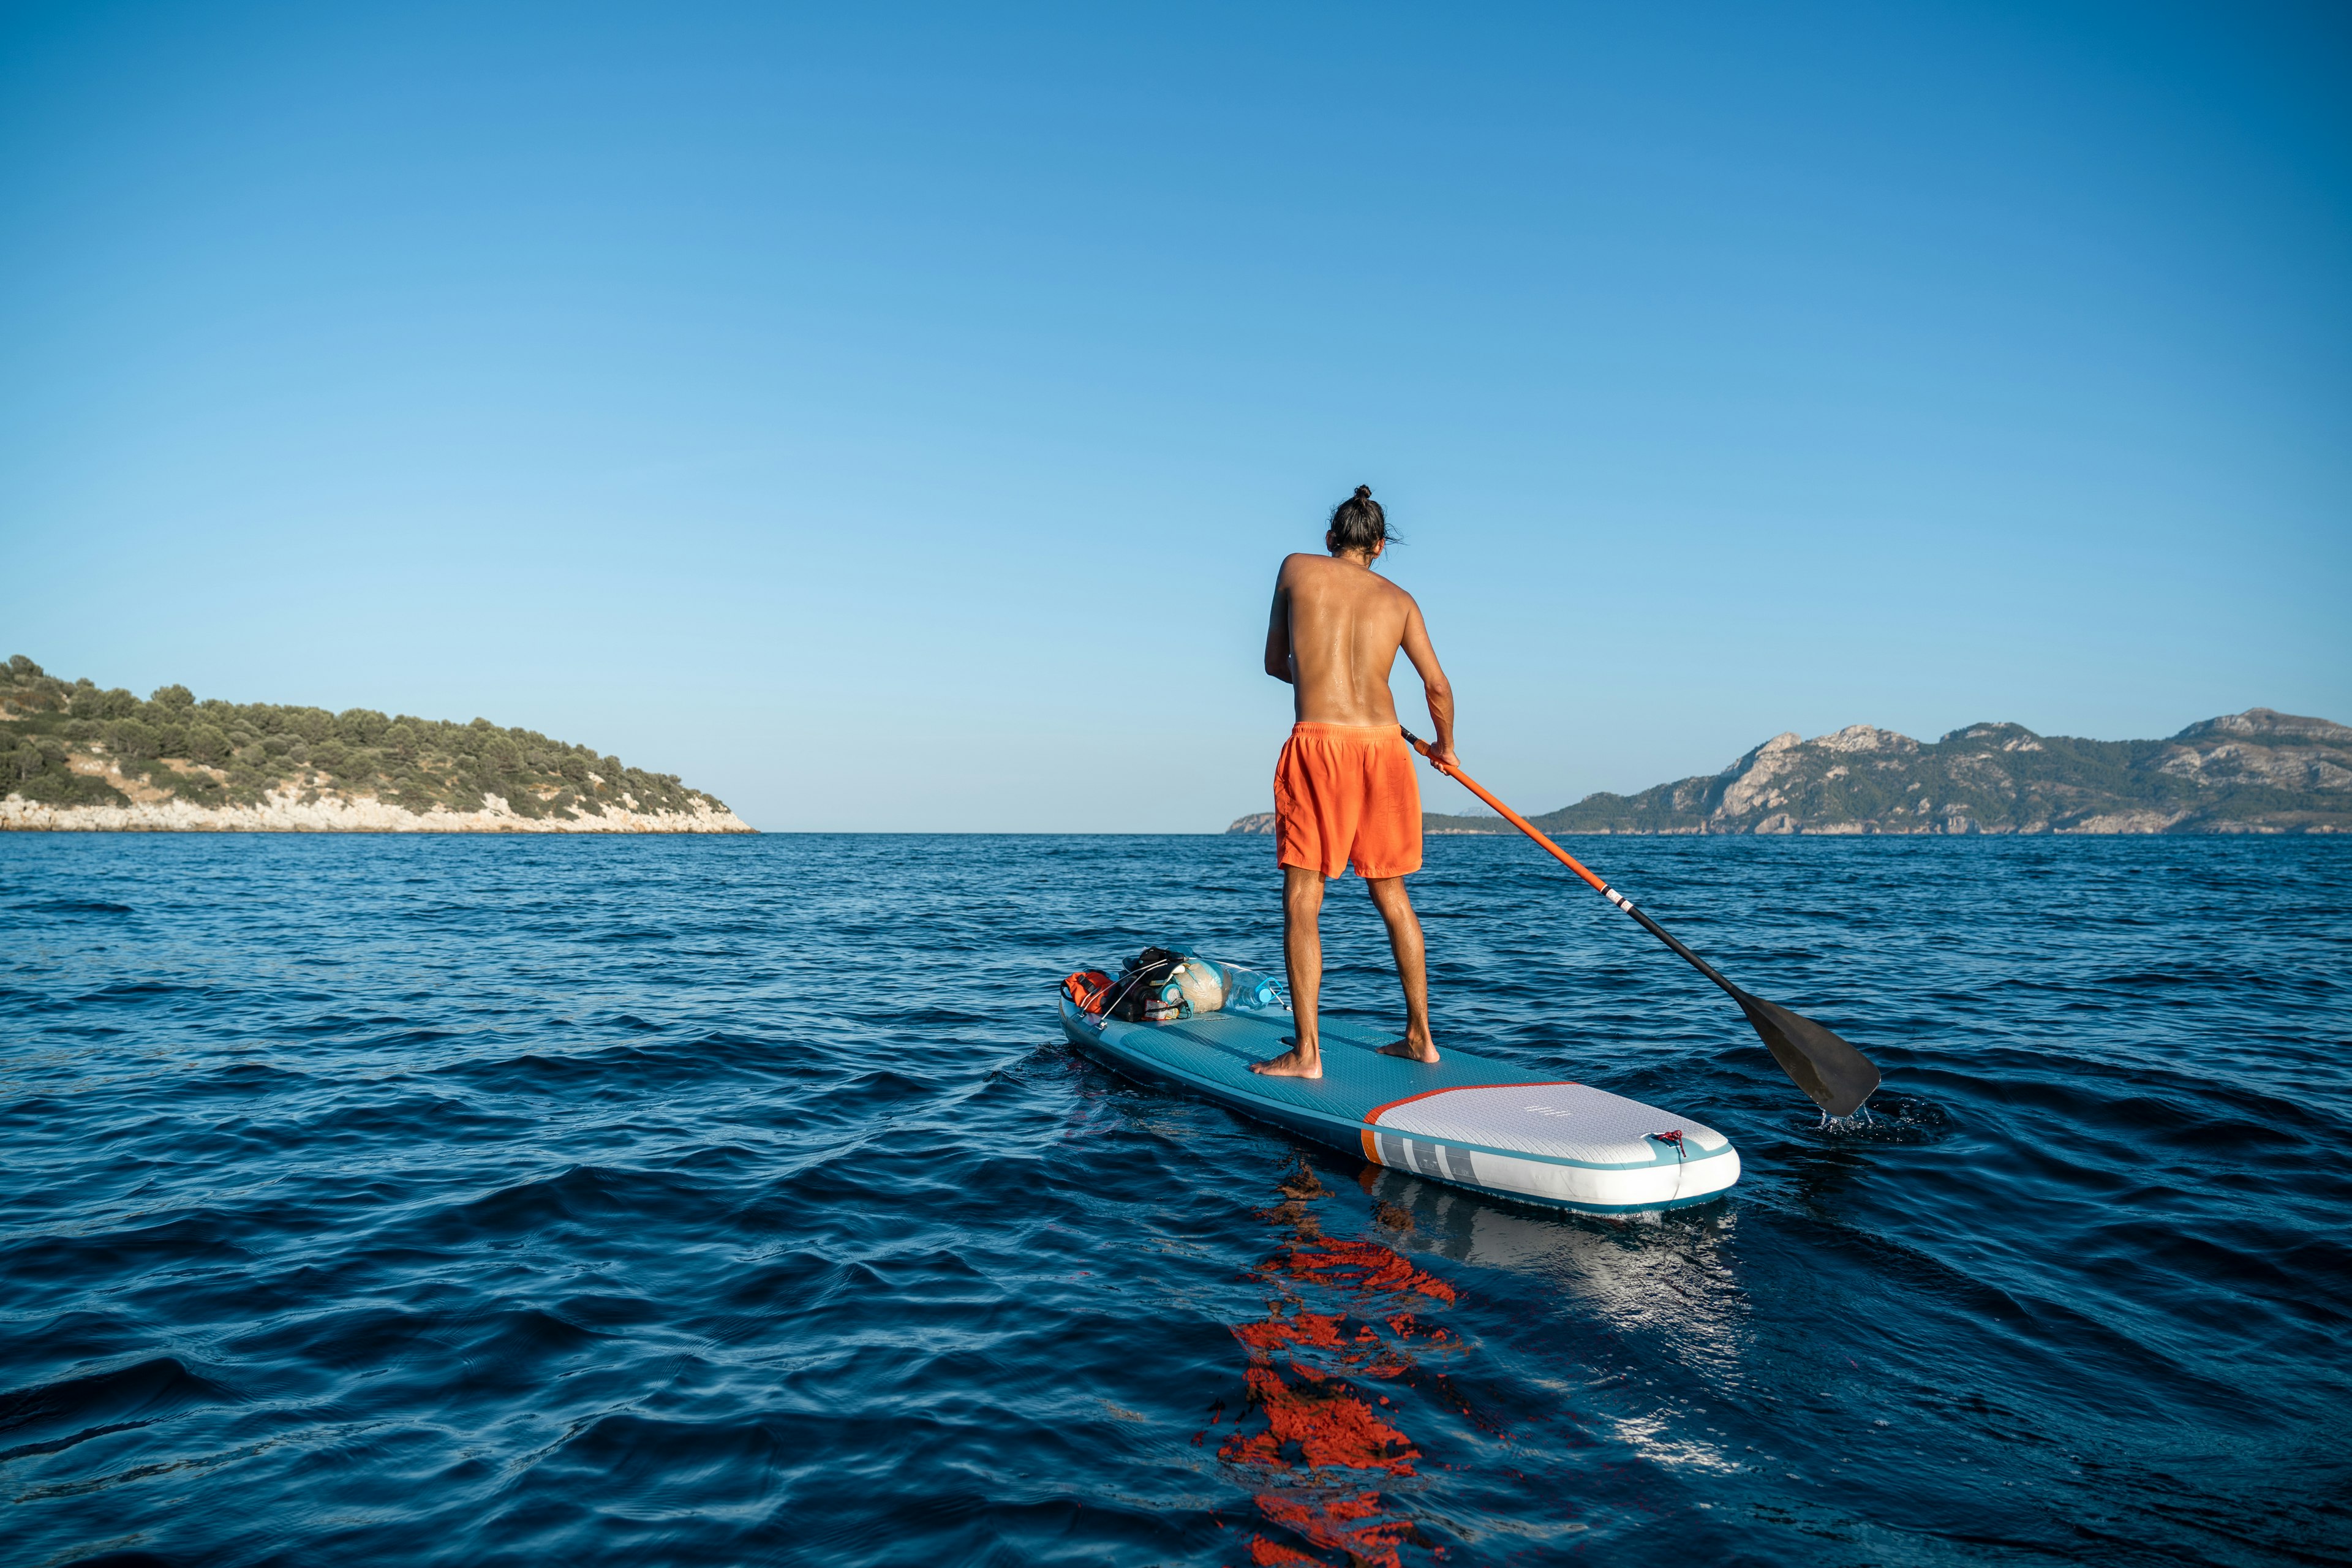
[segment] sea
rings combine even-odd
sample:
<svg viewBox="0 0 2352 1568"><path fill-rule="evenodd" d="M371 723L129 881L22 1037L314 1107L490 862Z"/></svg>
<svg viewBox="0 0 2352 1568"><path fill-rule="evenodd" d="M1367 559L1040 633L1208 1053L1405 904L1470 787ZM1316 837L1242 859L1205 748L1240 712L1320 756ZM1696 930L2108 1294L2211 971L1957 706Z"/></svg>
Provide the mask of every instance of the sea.
<svg viewBox="0 0 2352 1568"><path fill-rule="evenodd" d="M1432 1184L1112 1073L1064 1043L1055 1007L1061 977L1163 943L1279 971L1278 880L1267 838L771 835L756 837L0 835L0 1563L80 1564L846 1564L2305 1563L2352 1559L2352 843L2317 838L1586 838L1573 849L1742 986L1836 1027L1885 1070L1867 1116L1827 1125L1717 991L1523 840L1441 837L1411 886L1427 925L1437 1041L1636 1097L1725 1131L1746 1172L1723 1199L1653 1216L1584 1218ZM1353 879L1334 885L1326 915L1330 1013L1392 1024L1402 1009L1380 922Z"/></svg>

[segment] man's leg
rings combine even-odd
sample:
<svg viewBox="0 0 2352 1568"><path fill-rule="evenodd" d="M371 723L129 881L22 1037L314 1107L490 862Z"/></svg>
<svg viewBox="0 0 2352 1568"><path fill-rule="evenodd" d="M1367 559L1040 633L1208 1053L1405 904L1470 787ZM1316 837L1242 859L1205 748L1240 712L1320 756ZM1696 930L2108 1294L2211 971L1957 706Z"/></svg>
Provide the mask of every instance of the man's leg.
<svg viewBox="0 0 2352 1568"><path fill-rule="evenodd" d="M1368 880L1367 887L1386 924L1407 1005L1406 1039L1381 1048L1383 1054L1409 1058L1432 1064L1439 1060L1429 1025L1424 941L1402 877Z"/></svg>
<svg viewBox="0 0 2352 1568"><path fill-rule="evenodd" d="M1319 938L1319 916L1326 879L1314 868L1286 866L1285 872L1285 952L1296 1031L1296 1046L1276 1058L1253 1065L1254 1071L1272 1076L1320 1077L1318 1009L1321 959Z"/></svg>

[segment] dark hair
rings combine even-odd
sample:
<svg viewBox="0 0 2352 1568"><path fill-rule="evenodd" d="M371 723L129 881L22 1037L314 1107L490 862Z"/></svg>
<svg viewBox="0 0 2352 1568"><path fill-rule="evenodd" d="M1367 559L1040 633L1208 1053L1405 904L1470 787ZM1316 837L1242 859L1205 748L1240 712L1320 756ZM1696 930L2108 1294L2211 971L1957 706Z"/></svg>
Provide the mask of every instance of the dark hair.
<svg viewBox="0 0 2352 1568"><path fill-rule="evenodd" d="M1334 509L1328 523L1334 548L1340 551L1370 551L1377 544L1391 542L1382 508L1372 500L1370 486L1359 485L1351 497Z"/></svg>

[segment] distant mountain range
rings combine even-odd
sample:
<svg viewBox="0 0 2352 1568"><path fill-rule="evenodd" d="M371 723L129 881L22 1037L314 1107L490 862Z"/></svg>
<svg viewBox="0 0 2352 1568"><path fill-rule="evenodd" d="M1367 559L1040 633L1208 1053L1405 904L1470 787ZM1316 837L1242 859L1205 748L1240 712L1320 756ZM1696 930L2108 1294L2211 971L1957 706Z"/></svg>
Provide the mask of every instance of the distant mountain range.
<svg viewBox="0 0 2352 1568"><path fill-rule="evenodd" d="M1930 743L1862 723L1808 741L1788 731L1761 743L1719 773L1660 784L1630 796L1601 792L1530 820L1549 834L1918 834L2330 833L2352 831L2352 727L2258 708L2190 725L2168 740L2107 742L2041 735L2014 723L1972 724ZM1423 818L1428 832L1513 832L1496 816L1432 814ZM1237 819L1229 833L1272 832L1271 813Z"/></svg>

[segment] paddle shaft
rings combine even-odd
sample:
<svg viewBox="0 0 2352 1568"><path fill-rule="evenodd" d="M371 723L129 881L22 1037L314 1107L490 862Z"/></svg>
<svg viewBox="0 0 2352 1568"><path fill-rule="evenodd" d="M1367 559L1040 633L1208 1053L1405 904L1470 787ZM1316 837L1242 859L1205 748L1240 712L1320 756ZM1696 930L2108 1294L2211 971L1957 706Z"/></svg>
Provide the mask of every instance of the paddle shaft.
<svg viewBox="0 0 2352 1568"><path fill-rule="evenodd" d="M1466 788L1723 990L1745 1005L1746 994L1633 904L1523 817L1456 767L1434 760L1428 743L1400 726L1405 739L1440 771Z"/></svg>

